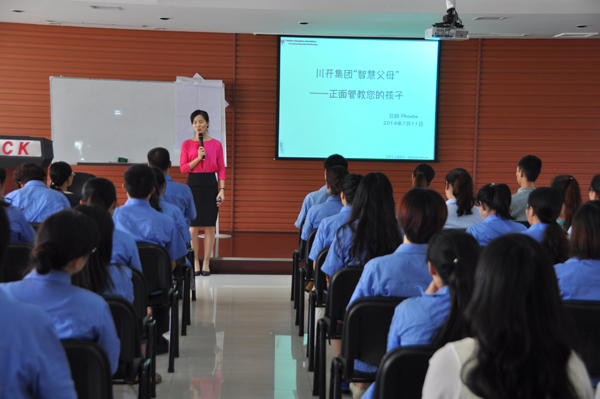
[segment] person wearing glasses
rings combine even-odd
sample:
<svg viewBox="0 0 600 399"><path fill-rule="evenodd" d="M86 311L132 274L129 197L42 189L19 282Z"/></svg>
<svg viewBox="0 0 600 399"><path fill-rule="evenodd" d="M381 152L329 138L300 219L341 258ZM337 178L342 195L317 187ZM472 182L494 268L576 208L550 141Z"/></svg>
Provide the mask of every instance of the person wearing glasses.
<svg viewBox="0 0 600 399"><path fill-rule="evenodd" d="M72 208L76 207L80 204L81 196L80 194L75 194L67 190L68 187L72 185L75 174L69 164L65 162L60 161L52 164L49 169L49 173L51 181L50 184L50 188L57 190L66 196Z"/></svg>

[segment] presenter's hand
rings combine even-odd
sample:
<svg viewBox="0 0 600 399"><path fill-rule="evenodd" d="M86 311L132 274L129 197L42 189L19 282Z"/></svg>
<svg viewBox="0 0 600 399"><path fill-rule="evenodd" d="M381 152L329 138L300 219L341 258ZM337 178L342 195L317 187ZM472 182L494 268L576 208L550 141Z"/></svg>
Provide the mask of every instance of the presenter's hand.
<svg viewBox="0 0 600 399"><path fill-rule="evenodd" d="M201 160L205 157L206 153L206 152L205 148L201 146L198 150L198 159Z"/></svg>
<svg viewBox="0 0 600 399"><path fill-rule="evenodd" d="M218 207L222 204L225 199L225 197L224 190L220 190L219 193L216 198L217 203L217 207Z"/></svg>

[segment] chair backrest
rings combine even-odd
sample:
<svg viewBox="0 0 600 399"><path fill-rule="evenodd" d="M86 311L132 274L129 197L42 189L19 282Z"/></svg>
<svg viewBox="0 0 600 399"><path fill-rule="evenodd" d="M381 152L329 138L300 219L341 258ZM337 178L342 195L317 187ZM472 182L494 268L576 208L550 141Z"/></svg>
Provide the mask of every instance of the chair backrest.
<svg viewBox="0 0 600 399"><path fill-rule="evenodd" d="M134 268L131 268L132 272L132 281L134 293L134 300L133 304L137 314L140 319L142 319L146 316L147 312L148 304L148 292L146 286L146 281L143 273L138 270Z"/></svg>
<svg viewBox="0 0 600 399"><path fill-rule="evenodd" d="M41 224L42 223L36 222L29 222L28 224L34 229L37 234L37 230L38 231Z"/></svg>
<svg viewBox="0 0 600 399"><path fill-rule="evenodd" d="M330 279L324 316L328 318L333 322L337 322L339 320L344 320L345 310L357 285L363 270L363 267L345 267L335 272Z"/></svg>
<svg viewBox="0 0 600 399"><path fill-rule="evenodd" d="M375 382L375 387L373 399L401 398L406 399L420 399L422 396L422 389L429 364L429 360L438 348L431 346L415 346L411 347L400 347L386 353L379 364Z"/></svg>
<svg viewBox="0 0 600 399"><path fill-rule="evenodd" d="M300 249L302 245L302 241L303 241L301 237L303 229L303 227L305 223L306 219L303 219L299 228L298 239L298 246Z"/></svg>
<svg viewBox="0 0 600 399"><path fill-rule="evenodd" d="M172 278L172 269L170 256L166 248L159 245L146 243L138 243L137 245L143 272L146 282L147 291L150 293L170 289Z"/></svg>
<svg viewBox="0 0 600 399"><path fill-rule="evenodd" d="M527 221L515 221L518 223L522 224L526 227L529 228L531 226L529 222Z"/></svg>
<svg viewBox="0 0 600 399"><path fill-rule="evenodd" d="M587 368L588 372L591 376L600 376L600 302L590 301L564 301L565 310L572 318L574 329L573 334L575 350L582 358Z"/></svg>
<svg viewBox="0 0 600 399"><path fill-rule="evenodd" d="M306 243L306 247L305 251L304 258L308 263L309 261L309 255L317 233L317 229L313 229L309 234Z"/></svg>
<svg viewBox="0 0 600 399"><path fill-rule="evenodd" d="M139 320L138 315L132 303L121 297L115 296L104 296L104 297L110 308L120 342L119 369L115 374L117 378L133 377L133 381L137 373L134 364L135 359L142 357L141 348L141 337Z"/></svg>
<svg viewBox="0 0 600 399"><path fill-rule="evenodd" d="M30 255L33 248L32 244L16 243L10 243L5 251L4 259L0 261L2 262L0 266L0 282L10 282L22 280L30 261Z"/></svg>
<svg viewBox="0 0 600 399"><path fill-rule="evenodd" d="M351 304L347 311L344 321L341 352L339 357L344 365L344 375L348 378L352 378L354 361L356 359L372 365L378 365L386 351L389 328L396 308L405 298L391 297L365 297L358 299Z"/></svg>
<svg viewBox="0 0 600 399"><path fill-rule="evenodd" d="M318 254L314 264L314 285L316 292L316 301L319 305L323 303L324 292L327 288L326 275L320 270L325 261L330 247L325 247Z"/></svg>
<svg viewBox="0 0 600 399"><path fill-rule="evenodd" d="M109 359L104 349L94 342L81 340L63 340L62 343L66 353L71 369L71 373L79 399L113 399L112 382L112 378Z"/></svg>
<svg viewBox="0 0 600 399"><path fill-rule="evenodd" d="M69 186L68 190L73 193L79 195L83 194L82 193L82 189L85 183L89 180L96 177L95 175L87 173L79 172L77 172L73 178L73 183Z"/></svg>

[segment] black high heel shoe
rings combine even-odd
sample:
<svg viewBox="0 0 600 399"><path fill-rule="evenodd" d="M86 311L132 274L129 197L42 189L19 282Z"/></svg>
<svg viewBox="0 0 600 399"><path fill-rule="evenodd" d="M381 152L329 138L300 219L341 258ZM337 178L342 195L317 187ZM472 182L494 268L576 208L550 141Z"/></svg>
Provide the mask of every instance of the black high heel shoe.
<svg viewBox="0 0 600 399"><path fill-rule="evenodd" d="M204 276L210 276L211 274L211 272L209 271L201 271L201 275Z"/></svg>

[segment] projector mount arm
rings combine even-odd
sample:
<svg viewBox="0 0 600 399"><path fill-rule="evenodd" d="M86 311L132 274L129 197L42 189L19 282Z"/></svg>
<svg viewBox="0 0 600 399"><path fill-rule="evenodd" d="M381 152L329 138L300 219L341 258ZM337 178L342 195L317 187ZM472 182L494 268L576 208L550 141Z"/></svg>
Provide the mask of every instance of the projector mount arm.
<svg viewBox="0 0 600 399"><path fill-rule="evenodd" d="M447 14L443 18L443 22L436 23L432 25L433 27L453 29L451 28L463 28L464 26L456 10L455 3L457 2L454 0L446 0L447 10Z"/></svg>

